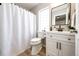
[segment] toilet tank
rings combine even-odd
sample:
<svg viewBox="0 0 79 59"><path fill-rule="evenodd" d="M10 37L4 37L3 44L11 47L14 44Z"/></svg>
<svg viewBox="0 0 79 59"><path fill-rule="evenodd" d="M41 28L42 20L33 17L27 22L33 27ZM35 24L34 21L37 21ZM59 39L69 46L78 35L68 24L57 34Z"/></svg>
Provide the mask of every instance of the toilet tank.
<svg viewBox="0 0 79 59"><path fill-rule="evenodd" d="M44 37L44 33L42 32L38 32L38 36L39 38L43 38Z"/></svg>
<svg viewBox="0 0 79 59"><path fill-rule="evenodd" d="M46 32L38 32L38 36L39 38L43 38L46 37Z"/></svg>

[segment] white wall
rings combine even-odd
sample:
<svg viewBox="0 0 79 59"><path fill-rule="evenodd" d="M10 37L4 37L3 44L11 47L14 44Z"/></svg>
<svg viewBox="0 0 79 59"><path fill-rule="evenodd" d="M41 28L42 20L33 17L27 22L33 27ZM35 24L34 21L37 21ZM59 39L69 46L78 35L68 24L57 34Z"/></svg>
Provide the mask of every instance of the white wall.
<svg viewBox="0 0 79 59"><path fill-rule="evenodd" d="M46 7L50 5L50 3L40 3L40 4L30 10L32 12L35 14L36 14L36 20L37 18L36 22L37 26L36 27L36 32L39 32L38 31L38 11L41 9ZM39 33L35 33L37 34ZM36 36L37 36L38 35L36 35Z"/></svg>
<svg viewBox="0 0 79 59"><path fill-rule="evenodd" d="M46 7L50 5L50 3L40 3L40 4L30 10L32 12L35 14L37 14L39 10Z"/></svg>

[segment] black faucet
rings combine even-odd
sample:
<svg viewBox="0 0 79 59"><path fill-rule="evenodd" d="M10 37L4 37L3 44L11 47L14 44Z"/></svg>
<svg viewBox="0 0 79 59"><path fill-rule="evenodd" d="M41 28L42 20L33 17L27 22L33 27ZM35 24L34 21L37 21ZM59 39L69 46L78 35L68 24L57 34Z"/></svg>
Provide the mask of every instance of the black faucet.
<svg viewBox="0 0 79 59"><path fill-rule="evenodd" d="M58 31L63 31L63 28L62 30L61 25L59 25Z"/></svg>

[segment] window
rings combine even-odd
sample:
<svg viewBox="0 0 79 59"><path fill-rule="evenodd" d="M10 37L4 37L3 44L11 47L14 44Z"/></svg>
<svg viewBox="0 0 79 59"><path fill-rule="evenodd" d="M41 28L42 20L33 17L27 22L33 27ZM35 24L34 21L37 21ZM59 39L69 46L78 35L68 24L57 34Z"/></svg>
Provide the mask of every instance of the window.
<svg viewBox="0 0 79 59"><path fill-rule="evenodd" d="M49 8L47 7L43 9L41 9L38 13L38 31L40 32L44 30L49 31Z"/></svg>

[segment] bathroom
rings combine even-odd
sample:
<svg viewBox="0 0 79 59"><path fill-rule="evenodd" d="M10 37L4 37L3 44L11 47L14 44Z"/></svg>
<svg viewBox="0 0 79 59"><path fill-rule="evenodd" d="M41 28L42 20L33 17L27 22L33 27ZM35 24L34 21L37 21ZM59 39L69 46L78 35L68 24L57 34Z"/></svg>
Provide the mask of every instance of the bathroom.
<svg viewBox="0 0 79 59"><path fill-rule="evenodd" d="M79 56L79 36L78 38L79 34L79 22L78 18L79 20L78 14L79 16L79 3L58 3L60 4L56 3L0 3L0 12L1 10L0 17L0 56Z"/></svg>

